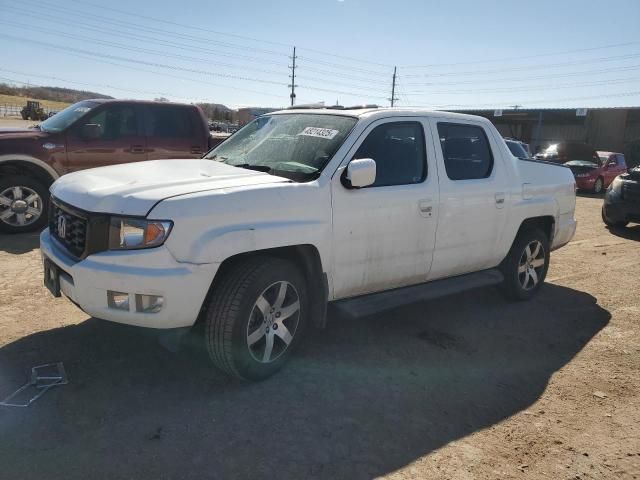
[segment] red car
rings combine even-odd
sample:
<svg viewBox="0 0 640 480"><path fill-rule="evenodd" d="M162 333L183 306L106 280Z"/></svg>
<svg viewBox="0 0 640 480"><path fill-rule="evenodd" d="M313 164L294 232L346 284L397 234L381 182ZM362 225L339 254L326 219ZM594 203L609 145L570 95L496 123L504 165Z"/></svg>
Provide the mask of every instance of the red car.
<svg viewBox="0 0 640 480"><path fill-rule="evenodd" d="M594 161L575 160L565 163L573 172L576 182L577 188L580 190L590 191L594 193L600 193L619 175L626 172L627 168L623 154L611 152L597 151L599 162Z"/></svg>

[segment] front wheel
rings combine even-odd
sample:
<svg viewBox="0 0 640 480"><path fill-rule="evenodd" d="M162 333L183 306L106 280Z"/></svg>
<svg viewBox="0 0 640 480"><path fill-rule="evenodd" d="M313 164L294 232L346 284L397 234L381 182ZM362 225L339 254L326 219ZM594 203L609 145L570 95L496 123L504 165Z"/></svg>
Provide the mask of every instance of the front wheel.
<svg viewBox="0 0 640 480"><path fill-rule="evenodd" d="M246 380L260 380L271 376L283 367L303 333L307 312L307 289L304 277L296 266L289 261L267 257L253 257L235 266L217 282L207 309L205 339L210 358L217 367L229 375Z"/></svg>
<svg viewBox="0 0 640 480"><path fill-rule="evenodd" d="M38 181L27 176L17 175L11 175L0 179L0 232L11 233L23 233L42 229L47 224L47 214L49 198L49 193L46 187Z"/></svg>
<svg viewBox="0 0 640 480"><path fill-rule="evenodd" d="M602 219L606 226L610 228L623 228L627 226L629 222L625 221L614 221L609 218L606 213L605 207L603 204L601 211L601 213Z"/></svg>
<svg viewBox="0 0 640 480"><path fill-rule="evenodd" d="M593 189L593 193L598 194L602 193L602 192L604 188L604 182L602 178L603 177L598 177L594 183Z"/></svg>
<svg viewBox="0 0 640 480"><path fill-rule="evenodd" d="M515 300L528 300L536 294L544 281L548 270L550 256L549 249L549 241L546 235L539 228L526 229L519 233L501 267L504 276L503 289L508 297Z"/></svg>

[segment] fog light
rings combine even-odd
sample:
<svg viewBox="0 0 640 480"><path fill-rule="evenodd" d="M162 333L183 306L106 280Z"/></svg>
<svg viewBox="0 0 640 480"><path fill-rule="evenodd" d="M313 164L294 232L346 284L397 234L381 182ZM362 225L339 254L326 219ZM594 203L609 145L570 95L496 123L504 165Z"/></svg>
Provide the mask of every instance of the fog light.
<svg viewBox="0 0 640 480"><path fill-rule="evenodd" d="M108 303L108 307L114 309L120 310L129 311L129 297L128 293L119 292L107 290Z"/></svg>
<svg viewBox="0 0 640 480"><path fill-rule="evenodd" d="M136 294L136 311L144 313L157 313L162 309L164 302L163 296L149 295Z"/></svg>

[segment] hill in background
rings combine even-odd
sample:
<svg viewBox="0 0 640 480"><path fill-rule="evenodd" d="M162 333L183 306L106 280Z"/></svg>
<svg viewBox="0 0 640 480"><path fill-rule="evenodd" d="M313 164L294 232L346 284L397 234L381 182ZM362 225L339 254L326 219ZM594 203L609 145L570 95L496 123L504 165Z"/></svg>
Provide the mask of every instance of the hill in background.
<svg viewBox="0 0 640 480"><path fill-rule="evenodd" d="M5 95L16 96L41 100L46 100L67 103L74 103L82 100L94 98L101 98L108 99L113 97L94 92L57 87L37 86L14 86L3 83L0 83L0 94Z"/></svg>

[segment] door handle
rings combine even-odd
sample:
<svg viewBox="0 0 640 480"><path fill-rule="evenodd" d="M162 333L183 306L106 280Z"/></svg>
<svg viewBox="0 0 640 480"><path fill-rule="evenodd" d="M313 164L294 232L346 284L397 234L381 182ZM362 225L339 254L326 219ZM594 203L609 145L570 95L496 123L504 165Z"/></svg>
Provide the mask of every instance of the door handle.
<svg viewBox="0 0 640 480"><path fill-rule="evenodd" d="M503 192L497 192L499 193L495 193L495 200L496 208L500 209L504 207L505 199L505 193Z"/></svg>
<svg viewBox="0 0 640 480"><path fill-rule="evenodd" d="M419 207L420 215L428 218L432 216L432 200L430 199L419 200Z"/></svg>
<svg viewBox="0 0 640 480"><path fill-rule="evenodd" d="M140 145L131 145L130 150L128 150L132 153L144 153L145 151L145 150L144 146Z"/></svg>

